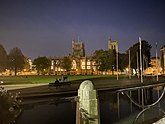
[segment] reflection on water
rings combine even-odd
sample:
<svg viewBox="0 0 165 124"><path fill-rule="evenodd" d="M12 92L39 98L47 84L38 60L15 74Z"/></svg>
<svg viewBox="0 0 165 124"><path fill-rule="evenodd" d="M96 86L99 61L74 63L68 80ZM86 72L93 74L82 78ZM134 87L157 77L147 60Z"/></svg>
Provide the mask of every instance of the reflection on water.
<svg viewBox="0 0 165 124"><path fill-rule="evenodd" d="M37 105L32 108L28 108L24 109L23 113L21 115L17 121L17 124L68 124L74 124L75 122L75 109L73 108L71 103L70 102L68 103L64 103L56 105L55 104L51 104Z"/></svg>
<svg viewBox="0 0 165 124"><path fill-rule="evenodd" d="M100 108L101 122L104 124L112 124L116 122L120 123L118 121L124 118L129 116L131 113L131 109L130 102L124 95L120 95L120 106L119 104L120 110L120 119L118 118L119 114L118 116L118 110L117 97L116 93L105 93L101 94L99 98L100 98ZM132 113L139 111L137 110L139 109L135 106L132 106ZM125 123L128 124L132 124L133 120L134 119L130 119ZM122 123L121 124L124 122L122 120Z"/></svg>
<svg viewBox="0 0 165 124"><path fill-rule="evenodd" d="M26 101L27 104L20 106L23 110L19 117L16 121L17 124L75 124L76 122L76 102L64 101L60 101L56 98L49 98L31 99L30 101ZM132 124L134 120L138 113L141 109L130 102L130 100L124 95L120 94L120 105L117 104L117 97L116 93L108 92L102 92L98 94L99 98L100 108L100 118L101 124ZM158 109L152 109L148 111L146 111L145 118L149 119L147 120L151 120L155 119L155 116L162 116L162 112L159 112ZM153 89L152 97L147 101L150 102L154 102L158 97L157 91ZM132 92L132 97L136 100L138 100L138 97L137 92ZM1 115L0 119L2 122L2 117L6 116L6 117L11 118L10 116L7 116L3 112L3 116ZM139 124L141 124L142 117L140 117L138 121ZM4 108L3 104L1 101L0 108L0 109ZM164 106L164 98L162 102L161 102L160 106ZM6 108L5 112L8 110L10 105L7 104L8 107ZM9 119L5 118L5 121ZM8 112L7 114L12 114ZM0 98L2 99L2 95ZM144 122L149 124L148 122ZM120 119L119 117L120 114Z"/></svg>
<svg viewBox="0 0 165 124"><path fill-rule="evenodd" d="M134 123L136 117L142 109L132 103L128 97L124 94L120 93L120 97L119 104L118 106L117 95L117 93L108 92L104 92L101 94L99 94L100 103L100 113L101 123L106 124L133 124L133 121ZM164 114L165 116L164 107L165 102L164 100L164 96L163 98L160 103L161 104L157 104L156 106L149 109L142 115L138 118L135 124L151 124L162 117ZM161 95L162 91L159 91L159 94L158 91L158 90L152 89L145 90L144 97L146 99L144 104L146 105L154 103L159 97ZM141 98L139 98L138 93L138 91L132 91L131 94L133 99L137 102L141 103ZM141 97L141 94L140 95ZM143 121L145 122L142 122Z"/></svg>

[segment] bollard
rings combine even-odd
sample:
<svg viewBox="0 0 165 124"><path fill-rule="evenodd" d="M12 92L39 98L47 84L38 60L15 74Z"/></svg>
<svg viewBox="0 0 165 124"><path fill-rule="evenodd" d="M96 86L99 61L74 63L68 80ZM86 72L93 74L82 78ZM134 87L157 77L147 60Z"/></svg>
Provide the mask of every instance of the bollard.
<svg viewBox="0 0 165 124"><path fill-rule="evenodd" d="M99 110L98 107L97 93L95 89L94 91L94 87L91 81L87 80L85 81L83 81L80 86L78 90L78 95L79 99L77 103L76 118L76 124L100 124Z"/></svg>

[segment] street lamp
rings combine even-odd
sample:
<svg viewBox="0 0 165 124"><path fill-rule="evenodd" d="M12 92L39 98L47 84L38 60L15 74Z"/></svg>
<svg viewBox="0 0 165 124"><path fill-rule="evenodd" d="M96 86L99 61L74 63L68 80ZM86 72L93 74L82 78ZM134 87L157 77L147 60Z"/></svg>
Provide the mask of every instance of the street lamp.
<svg viewBox="0 0 165 124"><path fill-rule="evenodd" d="M139 36L139 41L140 53L140 65L141 77L141 83L143 83L143 74L142 61L142 55L141 51L142 53L141 42L141 38Z"/></svg>
<svg viewBox="0 0 165 124"><path fill-rule="evenodd" d="M117 42L116 55L116 60L117 72L117 81L118 79L118 42Z"/></svg>
<svg viewBox="0 0 165 124"><path fill-rule="evenodd" d="M158 80L158 65L157 52L157 41L156 43L156 71L157 75L156 73L157 77L157 82Z"/></svg>

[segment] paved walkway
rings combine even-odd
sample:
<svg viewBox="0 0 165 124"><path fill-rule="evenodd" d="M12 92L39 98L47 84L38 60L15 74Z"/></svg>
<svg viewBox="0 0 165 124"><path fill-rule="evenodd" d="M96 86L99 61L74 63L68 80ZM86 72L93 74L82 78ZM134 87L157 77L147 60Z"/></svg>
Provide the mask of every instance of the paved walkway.
<svg viewBox="0 0 165 124"><path fill-rule="evenodd" d="M80 83L84 82L82 81L84 80L79 80L77 81L72 81L70 86L64 86L58 87L54 86L50 86L47 84L25 84L7 85L0 85L2 86L7 90L8 90L13 93L17 93L20 92L20 97L27 96L25 97L37 96L35 97L39 96L56 95L54 94L60 95L69 93L68 94L72 93L76 94L78 90ZM138 86L152 84L156 84L160 82L148 82L140 83L140 81L136 79L128 80L129 79L123 80L118 80L102 79L90 79L93 83L96 90L101 91L109 90L110 91L115 91L124 88L136 87Z"/></svg>
<svg viewBox="0 0 165 124"><path fill-rule="evenodd" d="M9 84L11 85L0 85L0 87L4 87L6 90L13 90L27 88L35 87L47 85L48 84L11 84L13 85Z"/></svg>

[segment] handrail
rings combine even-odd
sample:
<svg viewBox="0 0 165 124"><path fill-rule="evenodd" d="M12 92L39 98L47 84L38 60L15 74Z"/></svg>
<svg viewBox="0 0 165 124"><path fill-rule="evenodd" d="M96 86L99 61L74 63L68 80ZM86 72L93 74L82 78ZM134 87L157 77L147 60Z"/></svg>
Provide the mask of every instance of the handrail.
<svg viewBox="0 0 165 124"><path fill-rule="evenodd" d="M142 114L146 111L150 109L151 107L143 109L140 113L139 111L139 113L136 117L133 122L133 124L135 124L138 119L140 116ZM158 110L161 111L164 115L165 113L165 111L164 111L159 107L152 107L156 109L156 108L160 109Z"/></svg>
<svg viewBox="0 0 165 124"><path fill-rule="evenodd" d="M138 114L133 122L133 124L136 122L141 115L142 114L146 111L153 107L160 102L160 101L163 97L165 93L165 86L163 86L163 90L159 98L153 103L149 105L142 105L138 103L134 100L133 100L129 94L128 93L129 90L135 90L142 89L150 87L153 87L153 85L149 85L147 86L143 86L131 88L122 89L118 90L118 92L122 92L121 93L126 95L131 101L133 103L137 106L143 109L143 110L138 113L140 114ZM165 112L158 107L159 111L160 109L165 115ZM160 86L159 84L158 86Z"/></svg>
<svg viewBox="0 0 165 124"><path fill-rule="evenodd" d="M151 107L157 104L162 98L165 92L165 86L161 95L158 100L153 103L150 105L145 105L143 106L132 99L128 94L129 93L125 93L126 95L131 101L132 102L139 107L143 108L150 107Z"/></svg>

